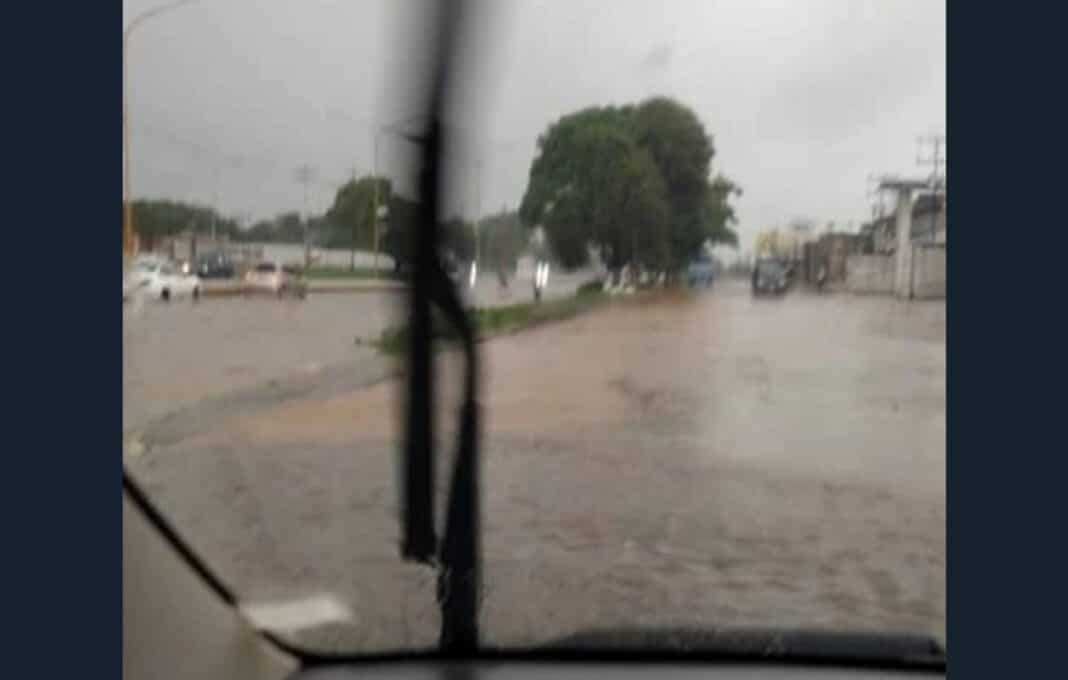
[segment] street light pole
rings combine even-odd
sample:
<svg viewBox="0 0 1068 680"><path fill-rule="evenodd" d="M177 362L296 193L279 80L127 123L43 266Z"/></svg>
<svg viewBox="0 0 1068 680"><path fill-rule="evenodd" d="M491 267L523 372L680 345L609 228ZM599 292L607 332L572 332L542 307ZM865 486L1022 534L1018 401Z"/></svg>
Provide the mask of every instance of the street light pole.
<svg viewBox="0 0 1068 680"><path fill-rule="evenodd" d="M132 154L129 119L128 49L130 37L135 29L149 19L196 0L174 0L174 1L146 11L133 18L123 33L123 87L122 91L123 101L123 126L124 160L123 185L124 201L124 254L129 255L133 253L134 247L134 221L132 207L131 172L131 158Z"/></svg>
<svg viewBox="0 0 1068 680"><path fill-rule="evenodd" d="M378 209L379 205L378 176L378 156L379 140L382 130L377 130L374 139L374 155L372 179L373 185L373 212L372 216L373 226L373 268L377 276L379 256L379 226Z"/></svg>
<svg viewBox="0 0 1068 680"><path fill-rule="evenodd" d="M303 165L297 168L296 177L297 181L302 184L303 192L303 201L302 205L303 215L304 265L305 272L310 268L310 247L308 217L307 198L308 184L313 180L314 170L310 165Z"/></svg>

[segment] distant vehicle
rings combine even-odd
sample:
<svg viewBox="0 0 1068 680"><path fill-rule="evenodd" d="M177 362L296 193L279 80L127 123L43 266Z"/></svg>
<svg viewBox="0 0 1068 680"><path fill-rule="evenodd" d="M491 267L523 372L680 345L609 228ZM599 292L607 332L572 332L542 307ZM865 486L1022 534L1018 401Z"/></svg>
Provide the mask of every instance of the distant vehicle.
<svg viewBox="0 0 1068 680"><path fill-rule="evenodd" d="M166 301L176 298L188 297L198 299L201 292L201 280L194 274L183 274L176 265L170 262L145 259L137 262L124 282L124 297L139 293Z"/></svg>
<svg viewBox="0 0 1068 680"><path fill-rule="evenodd" d="M300 269L294 266L284 266L277 262L262 262L249 271L246 275L245 283L247 292L267 292L279 296L292 295L303 299L307 292L307 285Z"/></svg>
<svg viewBox="0 0 1068 680"><path fill-rule="evenodd" d="M754 268L752 282L753 295L765 293L779 294L784 292L789 284L785 267L776 260L763 260L757 262Z"/></svg>
<svg viewBox="0 0 1068 680"><path fill-rule="evenodd" d="M197 275L203 279L226 279L233 278L235 272L235 268L233 263L229 256L222 252L200 254L196 259L195 268Z"/></svg>
<svg viewBox="0 0 1068 680"><path fill-rule="evenodd" d="M693 288L702 287L708 288L712 287L714 278L714 266L712 260L706 255L702 254L692 260L687 269L687 280L689 287Z"/></svg>

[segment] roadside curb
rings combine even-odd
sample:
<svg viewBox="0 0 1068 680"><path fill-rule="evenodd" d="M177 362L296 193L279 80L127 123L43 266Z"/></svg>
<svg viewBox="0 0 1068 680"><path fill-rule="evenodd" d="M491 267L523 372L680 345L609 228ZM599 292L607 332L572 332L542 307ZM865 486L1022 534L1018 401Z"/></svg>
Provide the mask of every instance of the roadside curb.
<svg viewBox="0 0 1068 680"><path fill-rule="evenodd" d="M405 290L407 286L401 282L379 281L381 282L342 282L336 283L308 282L307 294L334 293L373 292L392 292ZM249 295L262 295L262 292L249 290L242 282L236 282L228 281L222 282L204 281L202 295L206 297L219 297Z"/></svg>

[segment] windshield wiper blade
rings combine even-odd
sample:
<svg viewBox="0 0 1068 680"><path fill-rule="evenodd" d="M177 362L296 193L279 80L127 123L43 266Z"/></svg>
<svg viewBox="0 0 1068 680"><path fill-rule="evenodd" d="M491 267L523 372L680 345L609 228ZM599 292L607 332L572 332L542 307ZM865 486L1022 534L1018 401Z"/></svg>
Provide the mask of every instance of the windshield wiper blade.
<svg viewBox="0 0 1068 680"><path fill-rule="evenodd" d="M945 670L946 652L935 638L919 634L822 631L810 629L726 628L679 628L635 628L605 629L578 633L559 638L541 647L542 651L555 655L625 657L630 655L700 657L751 661L755 658L779 661L846 664L887 667L911 667Z"/></svg>
<svg viewBox="0 0 1068 680"><path fill-rule="evenodd" d="M404 535L402 558L438 566L437 596L441 612L440 651L452 654L471 654L479 650L478 603L481 584L479 529L479 459L478 452L477 349L474 332L453 280L446 275L439 257L439 202L443 183L441 157L443 143L441 122L450 63L462 9L460 0L442 0L439 6L439 29L429 42L435 50L437 72L431 84L429 131L422 141L421 206L421 228L416 230L414 260L411 276L410 323L411 333L404 491ZM454 469L450 482L444 535L439 544L434 532L434 444L433 421L435 390L431 304L438 307L460 337L465 359L465 381Z"/></svg>

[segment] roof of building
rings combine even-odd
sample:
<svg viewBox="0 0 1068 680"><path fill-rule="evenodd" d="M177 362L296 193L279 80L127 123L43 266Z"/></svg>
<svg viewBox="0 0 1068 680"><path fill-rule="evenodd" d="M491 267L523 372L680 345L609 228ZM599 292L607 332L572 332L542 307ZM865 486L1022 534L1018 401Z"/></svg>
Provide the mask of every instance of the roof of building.
<svg viewBox="0 0 1068 680"><path fill-rule="evenodd" d="M912 212L913 217L921 215L925 215L941 211L945 204L945 194L924 194L917 197L913 205Z"/></svg>

